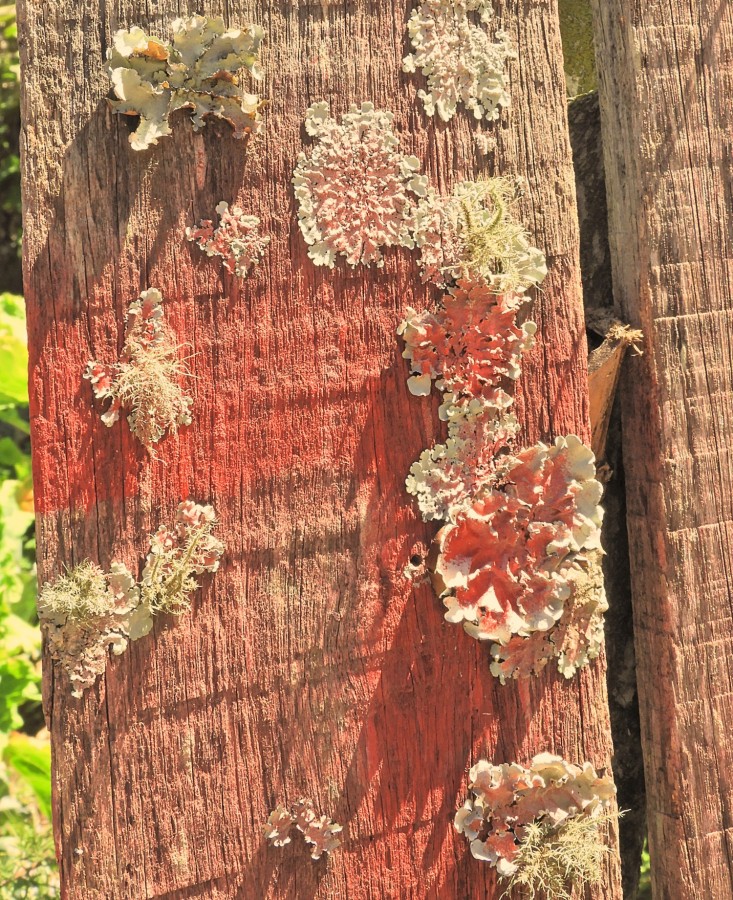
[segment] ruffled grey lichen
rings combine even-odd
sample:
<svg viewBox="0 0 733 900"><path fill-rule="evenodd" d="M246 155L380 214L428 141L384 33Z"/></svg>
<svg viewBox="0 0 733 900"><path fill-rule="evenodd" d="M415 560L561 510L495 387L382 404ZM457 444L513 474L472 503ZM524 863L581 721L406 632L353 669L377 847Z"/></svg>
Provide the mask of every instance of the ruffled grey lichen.
<svg viewBox="0 0 733 900"><path fill-rule="evenodd" d="M149 633L152 627L151 609L141 598L135 579L126 567L113 562L110 573L105 573L96 565L87 561L62 574L54 581L43 585L37 604L39 620L47 640L48 650L53 659L59 662L68 675L72 685L72 696L79 697L105 671L109 649L117 656L124 652L130 640L136 640Z"/></svg>
<svg viewBox="0 0 733 900"><path fill-rule="evenodd" d="M219 118L231 123L236 138L241 138L258 129L263 103L257 95L245 91L243 83L245 73L256 79L262 78L257 59L264 33L260 26L251 25L244 29L227 29L222 19L196 15L189 18L178 18L172 24L173 39L170 44L148 35L139 27L116 32L108 57L108 68L115 99L109 102L117 113L139 117L138 125L129 138L134 150L144 150L171 132L170 115L179 109L190 109L194 130L201 130L208 116Z"/></svg>
<svg viewBox="0 0 733 900"><path fill-rule="evenodd" d="M238 206L231 207L223 200L216 207L216 211L220 218L217 226L210 220L203 220L196 227L186 229L186 235L189 241L195 241L198 245L209 257L218 256L222 258L226 269L241 278L246 277L249 269L260 261L271 238L260 233L260 220L257 216L248 215Z"/></svg>
<svg viewBox="0 0 733 900"><path fill-rule="evenodd" d="M417 91L429 116L437 115L446 123L456 114L458 103L463 103L477 120L496 120L501 110L510 104L505 72L506 62L515 56L507 35L497 30L494 41L485 30L494 17L489 0L423 0L412 12L407 27L414 52L403 59L403 71L410 73L420 70L427 79L429 89Z"/></svg>
<svg viewBox="0 0 733 900"><path fill-rule="evenodd" d="M485 284L496 293L516 292L521 293L539 284L548 273L543 252L531 245L525 227L512 215L512 206L521 195L522 185L519 179L496 177L457 183L451 195L444 197L430 189L417 208L414 236L424 277L441 287L449 286L459 279L478 284Z"/></svg>
<svg viewBox="0 0 733 900"><path fill-rule="evenodd" d="M308 246L308 255L316 265L333 267L338 255L344 256L351 266L376 264L383 265L382 248L394 246L413 247L413 216L418 199L427 195L427 177L419 174L420 162L416 157L403 155L398 149L399 141L393 130L393 113L375 109L372 103L352 106L339 123L330 116L328 103L314 103L307 111L305 126L308 134L318 139L310 157L301 152L293 177L300 229Z"/></svg>
<svg viewBox="0 0 733 900"><path fill-rule="evenodd" d="M181 377L189 374L178 354L178 349L165 323L162 305L163 299L158 289L150 288L130 305L127 316L125 342L119 363L111 364L90 361L84 375L91 383L95 398L111 401L102 416L103 423L110 427L117 421L123 409L129 410L127 420L132 432L147 448L159 441L167 431L175 433L179 427L190 424L192 399L185 394L180 384Z"/></svg>
<svg viewBox="0 0 733 900"><path fill-rule="evenodd" d="M324 853L330 853L342 844L338 836L343 828L326 815L318 816L310 799L301 798L293 805L292 812L281 805L271 812L264 829L265 837L276 847L281 847L290 842L290 835L293 824L302 833L305 841L310 846L311 858L318 861Z"/></svg>
<svg viewBox="0 0 733 900"><path fill-rule="evenodd" d="M211 506L202 506L189 500L181 503L177 510L175 522L171 528L162 524L151 538L151 543L140 585L141 599L155 612L165 612L179 615L190 608L190 596L199 586L194 576L206 572L216 572L225 546L212 533L216 523L215 512Z"/></svg>
<svg viewBox="0 0 733 900"><path fill-rule="evenodd" d="M528 769L516 764L493 765L482 759L469 772L469 785L472 795L455 815L454 826L468 840L473 857L487 862L495 868L507 890L521 885L532 899L537 893L560 900L570 900L573 889L598 882L601 878L603 857L610 851L603 841L602 825L614 816L612 806L616 791L611 776L599 776L589 761L580 767L547 753L535 756Z"/></svg>

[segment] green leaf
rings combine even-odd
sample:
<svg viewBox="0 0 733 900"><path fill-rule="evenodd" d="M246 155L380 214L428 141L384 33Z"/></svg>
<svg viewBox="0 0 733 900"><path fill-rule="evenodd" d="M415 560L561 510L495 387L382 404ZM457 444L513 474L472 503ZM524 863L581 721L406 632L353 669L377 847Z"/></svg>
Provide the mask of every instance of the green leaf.
<svg viewBox="0 0 733 900"><path fill-rule="evenodd" d="M0 658L0 733L6 732L23 727L23 720L18 711L21 705L29 701L38 701L40 697L38 689L39 677L34 666L25 654L20 654L13 656L5 656L4 648L0 648L0 653L4 658Z"/></svg>
<svg viewBox="0 0 733 900"><path fill-rule="evenodd" d="M51 757L49 744L20 733L11 734L3 755L4 762L22 778L32 790L36 798L40 810L45 817L50 819L52 814L51 799Z"/></svg>

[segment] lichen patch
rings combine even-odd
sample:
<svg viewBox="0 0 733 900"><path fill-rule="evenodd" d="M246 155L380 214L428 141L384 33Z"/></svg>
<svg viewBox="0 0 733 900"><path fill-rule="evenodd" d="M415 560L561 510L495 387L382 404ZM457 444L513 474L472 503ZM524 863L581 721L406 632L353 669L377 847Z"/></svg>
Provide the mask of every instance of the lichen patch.
<svg viewBox="0 0 733 900"><path fill-rule="evenodd" d="M410 73L420 71L427 79L427 90L422 89L417 92L429 116L437 115L445 123L455 115L460 103L478 120L495 120L510 103L506 79L506 64L515 54L507 35L499 29L492 40L487 29L493 18L493 11L488 0L422 0L412 12L407 27L413 50L403 61L403 71Z"/></svg>
<svg viewBox="0 0 733 900"><path fill-rule="evenodd" d="M339 835L342 831L342 826L334 822L328 815L317 815L312 800L306 798L301 798L293 804L292 811L280 805L270 813L264 829L265 837L276 847L281 847L290 842L293 825L302 834L313 860L319 860L324 853L331 853L341 845Z"/></svg>
<svg viewBox="0 0 733 900"><path fill-rule="evenodd" d="M235 138L242 138L259 129L263 100L245 89L245 76L260 79L259 52L264 33L260 26L251 25L244 29L227 29L222 19L195 16L173 20L171 44L150 36L137 27L114 34L107 65L115 99L110 101L112 109L121 114L140 117L137 127L130 135L131 146L136 150L146 149L171 132L170 115L178 109L189 109L195 131L201 130L207 117L221 118L233 126Z"/></svg>
<svg viewBox="0 0 733 900"><path fill-rule="evenodd" d="M105 671L109 650L119 656L126 649L130 640L135 640L149 633L152 627L152 612L142 599L134 577L122 564L113 563L110 573L105 573L96 565L87 561L67 571L52 582L43 584L37 603L39 620L47 641L48 651L53 659L60 663L70 679L73 696L78 697Z"/></svg>
<svg viewBox="0 0 733 900"><path fill-rule="evenodd" d="M305 126L307 133L317 139L311 155L300 153L293 177L300 229L308 246L308 255L316 265L333 267L337 258L342 255L351 266L376 264L383 265L382 248L393 246L413 247L413 218L417 201L427 193L427 177L419 174L420 164L416 157L403 155L399 149L399 141L393 130L393 113L376 109L372 103L352 106L339 122L331 116L328 105L322 102L312 105L307 112Z"/></svg>
<svg viewBox="0 0 733 900"><path fill-rule="evenodd" d="M581 766L570 764L558 756L544 753L534 757L528 768L515 764L494 765L486 760L479 761L469 772L470 797L456 814L453 826L468 839L473 857L493 865L507 889L520 885L527 889L531 898L537 894L570 900L573 890L600 881L603 857L610 851L603 842L602 825L613 816L612 807L616 789L610 776L599 776L591 763L586 762Z"/></svg>
<svg viewBox="0 0 733 900"><path fill-rule="evenodd" d="M245 278L250 268L260 261L270 241L270 237L261 233L259 217L247 214L238 206L230 206L223 200L215 208L220 220L215 227L213 220L203 220L196 227L186 229L186 237L197 244L209 257L218 256L222 258L226 269L241 278Z"/></svg>
<svg viewBox="0 0 733 900"><path fill-rule="evenodd" d="M119 363L109 364L90 360L84 375L91 383L95 398L109 402L101 420L110 428L118 419L122 410L128 411L127 421L133 434L147 447L158 442L169 431L175 433L179 427L190 424L192 398L185 393L180 382L188 373L185 364L179 358L179 351L164 319L162 294L152 287L140 295L139 299L131 303L127 313L125 341Z"/></svg>
<svg viewBox="0 0 733 900"><path fill-rule="evenodd" d="M415 243L420 252L420 262L424 279L442 287L448 287L461 280L475 284L483 284L496 293L522 293L540 284L548 272L543 252L532 245L524 227L514 216L513 209L523 190L523 182L517 178L493 177L457 183L450 195L442 196L431 188L420 202L415 217Z"/></svg>
<svg viewBox="0 0 733 900"><path fill-rule="evenodd" d="M142 599L152 610L180 615L190 608L190 596L199 586L195 576L217 570L224 550L224 544L214 536L213 531L216 526L216 517L213 507L188 500L179 504L173 526L161 525L151 537L150 549L143 572L140 588Z"/></svg>

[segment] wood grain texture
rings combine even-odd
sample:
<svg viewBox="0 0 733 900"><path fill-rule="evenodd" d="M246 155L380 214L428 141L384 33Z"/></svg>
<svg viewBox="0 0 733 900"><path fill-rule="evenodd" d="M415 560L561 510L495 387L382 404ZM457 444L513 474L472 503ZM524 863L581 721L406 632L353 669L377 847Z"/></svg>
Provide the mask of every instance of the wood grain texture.
<svg viewBox="0 0 733 900"><path fill-rule="evenodd" d="M623 316L646 333L646 355L629 361L624 395L624 447L634 599L635 628L654 892L659 900L699 897L722 900L733 895L733 621L733 258L731 250L733 214L733 7L722 0L649 4L619 0L595 0L595 13L615 293Z"/></svg>
<svg viewBox="0 0 733 900"><path fill-rule="evenodd" d="M149 533L186 496L216 505L228 550L221 571L200 591L192 615L156 624L155 633L109 665L105 678L79 702L71 699L62 676L46 665L45 700L53 741L55 815L66 898L478 898L499 896L488 866L475 862L450 822L466 791L466 770L479 757L525 762L542 749L609 767L610 737L602 660L569 684L556 674L503 688L490 677L486 649L446 622L430 587L405 581L403 567L433 536L403 488L410 464L440 433L435 406L410 396L396 328L407 305L423 309L429 299L406 252L389 253L384 270L314 270L297 229L290 176L305 137L301 124L308 103L326 98L336 114L367 98L395 112L405 151L417 153L441 188L481 170L465 113L447 128L427 121L415 97L419 82L400 73L408 1L338 3L324 16L319 2L214 2L205 8L235 24L258 20L267 32L265 96L271 99L263 135L244 152L221 124L195 136L184 121L150 153L134 153L127 143L128 124L108 111L103 57L113 31L137 23L164 36L171 17L196 11L194 3L73 0L21 0L20 15L24 76L25 261L41 579L88 555L106 566L114 558L137 567ZM508 0L499 11L520 52L510 71L514 112L498 126L497 168L529 178L522 210L537 245L546 249L551 269L534 312L542 336L526 364L518 407L527 440L589 430L576 216L556 4ZM162 289L178 339L193 344L194 424L159 446L160 462L151 463L123 426L104 428L81 375L87 359L116 354L127 303L149 285ZM273 241L259 270L241 285L183 240L184 227L211 213L218 200L238 201L261 218ZM313 864L300 841L278 851L265 845L260 828L270 808L306 794L345 827L345 844L327 863ZM605 884L589 897L619 898L617 859L611 855Z"/></svg>

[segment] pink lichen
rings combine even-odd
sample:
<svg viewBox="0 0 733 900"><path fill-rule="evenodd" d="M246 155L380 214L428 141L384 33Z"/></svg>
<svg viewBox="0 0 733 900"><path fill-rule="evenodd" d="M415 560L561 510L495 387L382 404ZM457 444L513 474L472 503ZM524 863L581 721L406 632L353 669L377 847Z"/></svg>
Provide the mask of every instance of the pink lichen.
<svg viewBox="0 0 733 900"><path fill-rule="evenodd" d="M217 571L225 546L212 533L217 523L213 507L200 505L188 500L179 504L174 525L169 527L162 524L151 538L151 543L140 585L142 598L152 610L180 614L190 608L190 594L199 587L194 575Z"/></svg>
<svg viewBox="0 0 733 900"><path fill-rule="evenodd" d="M615 787L610 776L599 776L590 762L577 766L547 752L534 757L528 769L516 764L494 765L482 759L469 772L469 785L472 795L454 817L456 831L465 835L474 858L489 862L503 879L511 877L521 868L536 865L538 856L544 848L546 855L543 865L550 870L559 869L559 886L578 875L587 883L598 855L593 855L589 866L581 845L573 848L577 858L567 854L570 845L563 847L563 836L582 818L582 826L574 829L575 836L581 835L587 841L600 841L598 829L604 814L614 803ZM565 851L567 859L553 859L553 849L556 856ZM530 872L530 879L537 873Z"/></svg>
<svg viewBox="0 0 733 900"><path fill-rule="evenodd" d="M470 507L460 510L438 535L435 574L443 593L447 620L462 625L476 639L495 642L493 673L500 677L527 675L544 665L549 655L562 655L558 666L568 678L592 654L584 653L582 631L593 631L590 622L582 624L587 614L596 617L605 604L602 585L593 579L588 554L600 552L601 486L596 479L593 453L576 437L558 438L552 446L537 444L504 459L501 482L482 491ZM584 590L584 602L579 605L574 619L562 616L575 607L573 601L580 584ZM572 630L570 643L565 647L566 634L552 629ZM524 642L530 638L532 651L526 659Z"/></svg>
<svg viewBox="0 0 733 900"><path fill-rule="evenodd" d="M187 240L194 241L209 256L220 256L224 261L224 265L228 271L242 278L246 276L249 269L258 263L270 241L270 236L260 234L260 221L258 217L246 214L239 206L230 207L224 200L216 206L216 213L220 216L217 227L212 220L203 220L196 227L186 229Z"/></svg>
<svg viewBox="0 0 733 900"><path fill-rule="evenodd" d="M517 317L522 305L523 297L517 294L495 294L485 285L462 280L443 297L442 304L435 312L427 311L420 313L408 308L408 316L397 331L405 340L404 357L410 360L413 376L407 381L411 392L420 395L429 394L431 379L441 391L477 399L484 398L508 380L513 381L520 377L520 356L533 345L536 326L531 322L517 325Z"/></svg>
<svg viewBox="0 0 733 900"><path fill-rule="evenodd" d="M318 140L310 156L300 154L293 176L300 228L308 247L308 254L315 264L333 267L337 256L344 256L349 265L383 265L382 248L396 246L413 247L413 215L418 198L427 192L427 177L417 173L421 165L416 157L403 155L398 149L399 141L393 130L393 113L375 109L371 103L351 107L339 123L331 117L327 103L316 103L309 108L306 118L306 132Z"/></svg>
<svg viewBox="0 0 733 900"><path fill-rule="evenodd" d="M132 432L148 447L161 439L167 431L175 432L181 426L190 424L192 399L184 393L179 380L188 373L178 356L178 349L165 322L162 305L163 299L158 289L151 288L141 294L139 299L130 304L126 321L125 341L119 363L110 364L90 360L84 375L91 383L95 398L110 401L101 421L110 428L118 419L122 410L129 410L127 420Z"/></svg>
<svg viewBox="0 0 733 900"><path fill-rule="evenodd" d="M279 806L270 814L265 830L265 836L278 848L290 842L290 833L293 823L303 835L305 841L311 848L311 858L318 861L324 853L330 853L342 844L338 836L343 828L326 815L319 816L315 811L312 799L301 798L293 804L292 810Z"/></svg>

